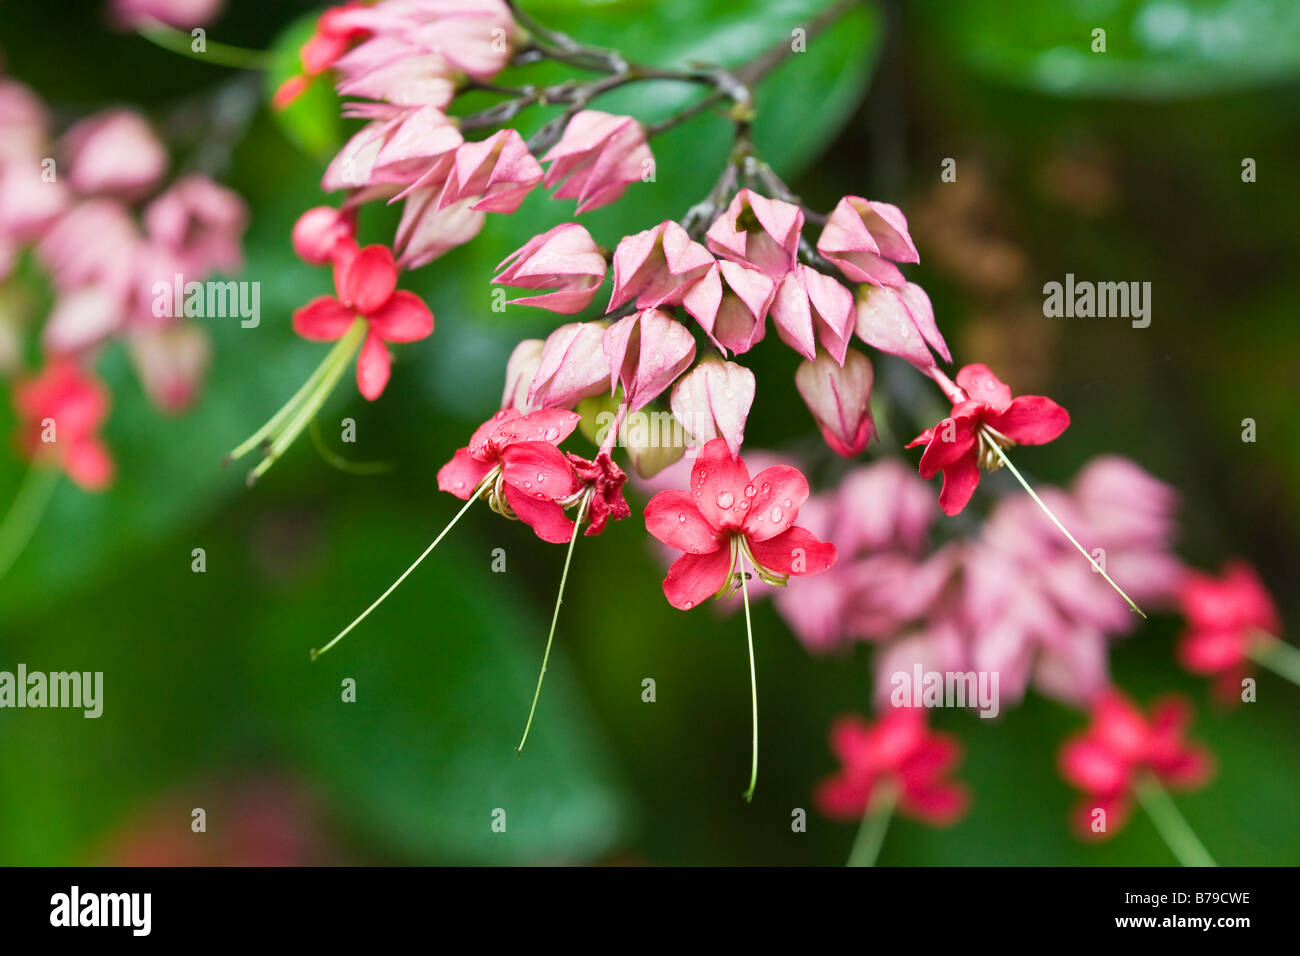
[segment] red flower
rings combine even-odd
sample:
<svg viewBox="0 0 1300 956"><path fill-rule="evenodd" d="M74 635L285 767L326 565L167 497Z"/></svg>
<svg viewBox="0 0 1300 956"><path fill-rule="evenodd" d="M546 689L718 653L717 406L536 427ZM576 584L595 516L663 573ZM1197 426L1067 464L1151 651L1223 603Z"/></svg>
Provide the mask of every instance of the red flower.
<svg viewBox="0 0 1300 956"><path fill-rule="evenodd" d="M652 497L645 510L647 530L659 540L686 553L670 567L662 586L670 605L688 610L712 594L721 594L730 583L738 556L742 554L762 579L773 584L784 584L788 575L812 575L828 569L836 560L835 546L821 541L804 528L793 526L799 509L809 495L808 483L800 472L790 466L772 466L751 479L743 460L732 456L724 439L715 438L705 445L691 471L691 491L664 491Z"/></svg>
<svg viewBox="0 0 1300 956"><path fill-rule="evenodd" d="M1225 567L1222 578L1200 573L1189 573L1179 591L1179 603L1189 626L1178 646L1178 657L1183 666L1194 673L1212 675L1238 671L1246 662L1249 651L1257 646L1268 644L1281 630L1280 620L1270 596L1253 570L1242 562L1235 562Z"/></svg>
<svg viewBox="0 0 1300 956"><path fill-rule="evenodd" d="M979 481L979 469L994 470L1002 463L991 442L1003 449L1018 444L1034 445L1044 444L1058 437L1070 424L1068 412L1049 398L1041 396L1022 396L1012 399L1010 390L983 364L965 366L956 377L957 384L967 393L967 399L954 405L952 415L913 440L907 447L926 445L919 467L920 475L928 480L942 470L944 479L939 501L944 512L950 516L959 513L970 500Z"/></svg>
<svg viewBox="0 0 1300 956"><path fill-rule="evenodd" d="M882 786L894 787L898 795L898 811L922 821L937 825L953 824L967 811L970 796L965 785L945 778L961 758L960 744L951 736L927 730L924 711L918 708L895 708L872 724L856 716L840 717L831 728L831 748L844 766L839 773L823 781L816 789L814 799L823 814L838 819L859 819L866 813L875 793Z"/></svg>
<svg viewBox="0 0 1300 956"><path fill-rule="evenodd" d="M1060 754L1060 770L1065 780L1088 795L1077 810L1075 826L1083 835L1099 839L1119 831L1131 808L1133 794L1142 774L1150 773L1170 788L1191 789L1204 785L1213 774L1213 756L1204 748L1183 740L1191 715L1191 705L1177 697L1165 697L1153 703L1148 719L1123 695L1113 690L1101 695L1092 706L1092 723L1085 732L1067 741ZM1099 833L1092 829L1093 814L1098 808L1106 811L1106 830Z"/></svg>
<svg viewBox="0 0 1300 956"><path fill-rule="evenodd" d="M465 448L460 449L437 473L438 488L466 501L478 490L486 494L493 509L504 516L524 521L544 540L553 543L569 542L574 525L565 515L564 506L573 503L584 487L575 477L570 463L556 446L571 434L581 417L574 412L557 409L543 409L524 416L514 408L500 411L476 430Z"/></svg>
<svg viewBox="0 0 1300 956"><path fill-rule="evenodd" d="M384 342L413 342L424 338L433 333L434 318L430 310L413 292L396 290L397 270L391 250L381 245L370 245L351 254L335 254L334 278L337 297L319 296L293 314L293 327L302 337L315 341L333 341L341 338L358 318L366 320L368 331L357 360L357 380L360 393L371 401L378 398L389 380L390 358Z"/></svg>
<svg viewBox="0 0 1300 956"><path fill-rule="evenodd" d="M569 453L565 454L577 479L593 490L587 512L590 523L585 534L590 535L600 534L609 519L620 520L630 517L631 512L621 490L628 477L613 460L608 451L601 451L593 462Z"/></svg>
<svg viewBox="0 0 1300 956"><path fill-rule="evenodd" d="M19 443L24 454L31 459L47 458L57 464L73 481L86 490L101 490L109 484L114 474L114 465L107 449L98 436L98 429L107 418L110 404L108 392L97 378L70 360L55 359L35 378L16 387L14 399L19 422Z"/></svg>

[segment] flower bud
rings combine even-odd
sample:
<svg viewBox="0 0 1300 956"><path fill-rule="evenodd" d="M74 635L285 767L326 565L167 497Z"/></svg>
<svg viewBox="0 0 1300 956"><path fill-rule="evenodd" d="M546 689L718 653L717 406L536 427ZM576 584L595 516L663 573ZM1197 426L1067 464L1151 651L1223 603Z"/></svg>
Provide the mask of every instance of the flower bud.
<svg viewBox="0 0 1300 956"><path fill-rule="evenodd" d="M501 405L502 409L513 409L527 414L530 410L527 399L529 390L539 368L545 342L538 339L529 339L520 342L513 351L507 363L505 386Z"/></svg>
<svg viewBox="0 0 1300 956"><path fill-rule="evenodd" d="M308 210L299 217L292 230L292 241L295 252L304 261L311 264L320 265L330 261L333 251L340 240L351 239L355 234L355 219L353 215L328 206L320 206Z"/></svg>
<svg viewBox="0 0 1300 956"><path fill-rule="evenodd" d="M814 361L802 363L796 373L796 387L812 414L829 446L841 456L850 457L859 454L875 432L870 408L873 368L868 358L857 351L851 349L846 352L842 368L826 351L820 351Z"/></svg>
<svg viewBox="0 0 1300 956"><path fill-rule="evenodd" d="M672 392L670 405L674 415L685 430L700 446L717 437L723 437L733 456L737 456L743 443L745 426L755 394L755 376L749 369L730 361L705 360L681 379Z"/></svg>

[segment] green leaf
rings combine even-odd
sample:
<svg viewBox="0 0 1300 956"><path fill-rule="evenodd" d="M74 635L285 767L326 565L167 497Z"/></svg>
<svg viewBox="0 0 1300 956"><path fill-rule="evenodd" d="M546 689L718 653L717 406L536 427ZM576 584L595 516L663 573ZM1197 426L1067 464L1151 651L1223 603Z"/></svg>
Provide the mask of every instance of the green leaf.
<svg viewBox="0 0 1300 956"><path fill-rule="evenodd" d="M924 0L915 18L935 31L966 66L999 81L1054 95L1156 99L1228 92L1294 80L1300 73L1300 5L1288 0L1118 0L1104 4L1074 0L1045 0L1017 5L1013 17L1002 0ZM1105 30L1105 52L1093 52L1095 30Z"/></svg>
<svg viewBox="0 0 1300 956"><path fill-rule="evenodd" d="M303 93L286 108L278 110L271 106L271 113L288 138L316 159L328 158L342 143L341 101L334 91L328 76L320 76L313 79ZM277 39L270 50L271 64L267 71L265 93L268 103L283 83L303 71L298 52L316 29L318 14L313 13L294 21Z"/></svg>

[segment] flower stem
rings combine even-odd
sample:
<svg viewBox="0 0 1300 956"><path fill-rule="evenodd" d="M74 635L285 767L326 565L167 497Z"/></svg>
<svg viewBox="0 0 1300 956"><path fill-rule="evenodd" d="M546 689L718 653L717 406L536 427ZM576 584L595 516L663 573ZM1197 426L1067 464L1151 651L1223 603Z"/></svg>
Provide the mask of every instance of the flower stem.
<svg viewBox="0 0 1300 956"><path fill-rule="evenodd" d="M581 498L574 524L574 528L566 555L550 628L535 692L521 740L515 749L516 755L521 755L529 734L538 702L549 659L572 556L583 518L593 493L589 491Z"/></svg>
<svg viewBox="0 0 1300 956"><path fill-rule="evenodd" d="M743 603L744 607L747 637L751 692L752 718L752 744L751 777L748 788L743 795L746 802L751 802L756 788L758 765L758 707L755 663L751 616L747 590L747 575L743 554L738 557Z"/></svg>
<svg viewBox="0 0 1300 956"><path fill-rule="evenodd" d="M201 52L194 50L192 35L155 20L146 26L140 27L137 32L141 37L169 51L194 59L237 69L262 70L269 66L269 57L265 52L238 47L204 39L205 50Z"/></svg>
<svg viewBox="0 0 1300 956"><path fill-rule="evenodd" d="M1146 615L1126 593L1119 587L1101 566L1072 535L1042 500L1016 468L992 436L984 432L987 444L994 449L1001 461L1038 506L1049 518L1057 528L1090 563L1095 571L1126 601L1133 610L1145 619Z"/></svg>
<svg viewBox="0 0 1300 956"><path fill-rule="evenodd" d="M496 468L479 483L471 494L465 504L443 530L416 560L353 622L319 650L314 648L310 652L310 658L314 661L333 647L355 628L391 594L423 561L436 547L465 514L483 491L496 478Z"/></svg>
<svg viewBox="0 0 1300 956"><path fill-rule="evenodd" d="M0 579L6 574L28 544L48 505L60 474L57 468L33 462L25 475L13 502L0 525Z"/></svg>
<svg viewBox="0 0 1300 956"><path fill-rule="evenodd" d="M878 791L864 815L848 859L846 863L847 867L870 867L875 866L889 826L897 799L897 792L893 784L884 784Z"/></svg>
<svg viewBox="0 0 1300 956"><path fill-rule="evenodd" d="M1213 867L1217 865L1179 810L1166 790L1153 775L1146 774L1137 781L1136 789L1139 800L1166 844L1184 867Z"/></svg>
<svg viewBox="0 0 1300 956"><path fill-rule="evenodd" d="M1251 658L1274 673L1300 686L1300 649L1272 635L1267 635L1267 642L1261 642L1248 651Z"/></svg>

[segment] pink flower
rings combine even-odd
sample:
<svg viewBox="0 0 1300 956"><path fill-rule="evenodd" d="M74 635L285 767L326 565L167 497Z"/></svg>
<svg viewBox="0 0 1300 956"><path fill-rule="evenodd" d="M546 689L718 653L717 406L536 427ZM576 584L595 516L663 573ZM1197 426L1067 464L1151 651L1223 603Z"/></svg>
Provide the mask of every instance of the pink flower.
<svg viewBox="0 0 1300 956"><path fill-rule="evenodd" d="M543 171L516 130L504 129L481 141L462 143L454 152L437 205L438 211L465 200L471 200L470 208L477 211L513 213L543 177Z"/></svg>
<svg viewBox="0 0 1300 956"><path fill-rule="evenodd" d="M748 189L742 189L733 198L727 209L710 227L706 234L707 247L718 256L752 267L778 282L796 266L799 240L805 218L799 207L783 201L766 198Z"/></svg>
<svg viewBox="0 0 1300 956"><path fill-rule="evenodd" d="M567 324L559 327L548 336L543 347L536 372L527 393L527 405L531 408L570 408L582 399L603 393L610 383L611 373L604 345L606 326L593 322Z"/></svg>
<svg viewBox="0 0 1300 956"><path fill-rule="evenodd" d="M443 209L436 209L437 190L425 189L411 194L407 197L393 246L401 253L399 261L403 268L414 269L424 265L474 238L483 227L486 214L473 208L474 199L470 198Z"/></svg>
<svg viewBox="0 0 1300 956"><path fill-rule="evenodd" d="M781 340L810 361L816 357L818 341L838 364L843 362L855 323L854 300L852 293L835 279L805 265L799 264L781 280L771 306L771 314Z"/></svg>
<svg viewBox="0 0 1300 956"><path fill-rule="evenodd" d="M913 440L905 447L926 446L920 462L920 474L928 480L942 470L944 479L939 501L944 512L950 516L959 513L969 501L978 485L980 467L990 470L1000 466L1000 460L991 443L1005 449L1016 444L1042 445L1058 437L1069 425L1069 413L1050 399L1042 396L1022 396L1013 400L1009 389L984 364L965 366L957 375L957 384L966 391L968 398L954 406L952 415Z"/></svg>
<svg viewBox="0 0 1300 956"><path fill-rule="evenodd" d="M440 57L423 52L419 44L404 35L383 34L369 38L339 58L333 65L340 77L335 87L341 96L361 97L402 106L445 109L456 96L460 84L449 64Z"/></svg>
<svg viewBox="0 0 1300 956"><path fill-rule="evenodd" d="M873 371L870 361L856 350L850 350L843 356L844 362L840 365L826 352L820 352L815 361L801 363L795 375L796 387L818 425L828 445L842 457L854 457L866 447L875 430L870 407Z"/></svg>
<svg viewBox="0 0 1300 956"><path fill-rule="evenodd" d="M396 289L397 271L391 251L383 246L371 245L357 251L355 255L335 258L334 279L337 297L321 296L296 311L293 317L294 330L305 338L315 341L332 341L341 338L358 318L367 322L368 330L357 361L357 379L360 392L369 400L377 399L386 386L390 372L390 360L385 342L417 342L433 333L434 318L430 310L414 293Z"/></svg>
<svg viewBox="0 0 1300 956"><path fill-rule="evenodd" d="M465 142L459 130L439 108L432 106L405 107L362 103L349 108L348 115L370 120L367 124L350 138L331 162L322 178L321 188L328 192L344 189L365 189L364 197L389 196L414 185L436 198L452 164L454 153Z"/></svg>
<svg viewBox="0 0 1300 956"><path fill-rule="evenodd" d="M225 0L112 0L111 15L116 22L128 28L149 28L156 21L183 30L206 25L216 18L224 8Z"/></svg>
<svg viewBox="0 0 1300 956"><path fill-rule="evenodd" d="M899 813L933 825L951 825L966 813L970 800L967 787L948 778L961 757L960 743L950 735L928 731L924 710L913 708L894 708L872 724L856 716L840 717L831 727L831 748L843 765L839 773L823 781L816 789L814 799L822 813L835 819L858 820L867 812L881 787L891 787L897 794Z"/></svg>
<svg viewBox="0 0 1300 956"><path fill-rule="evenodd" d="M156 407L169 414L178 414L189 408L194 402L211 357L212 347L210 338L205 328L189 322L176 322L164 328L142 330L129 338L128 344L132 360L147 396Z"/></svg>
<svg viewBox="0 0 1300 956"><path fill-rule="evenodd" d="M725 356L727 349L738 355L747 352L765 336L765 320L776 294L776 284L761 271L729 261L720 261L710 266L706 272L673 298L680 298L682 307L693 316Z"/></svg>
<svg viewBox="0 0 1300 956"><path fill-rule="evenodd" d="M616 201L631 183L642 179L645 173L653 168L653 155L646 142L643 128L633 117L616 115L594 110L583 110L570 119L560 140L542 157L542 161L551 163L544 180L548 188L564 183L554 194L554 198L578 200L577 213L582 213Z"/></svg>
<svg viewBox="0 0 1300 956"><path fill-rule="evenodd" d="M129 293L135 259L142 241L137 226L126 208L115 200L93 199L76 205L54 223L38 244L37 255L52 277L59 290L73 290L89 285L97 285L120 292L124 300Z"/></svg>
<svg viewBox="0 0 1300 956"><path fill-rule="evenodd" d="M332 260L341 244L348 249L355 239L356 223L355 212L320 206L308 210L299 217L292 231L292 243L296 254L305 262L316 265L321 265Z"/></svg>
<svg viewBox="0 0 1300 956"><path fill-rule="evenodd" d="M895 263L917 263L920 259L909 233L906 218L898 207L887 203L870 201L857 196L848 196L841 199L829 217L817 244L818 251L841 270L849 280L880 286L903 286L905 279Z"/></svg>
<svg viewBox="0 0 1300 956"><path fill-rule="evenodd" d="M947 362L952 362L951 354L937 326L929 298L921 287L912 283L906 283L897 287L878 287L866 284L859 286L857 294L857 317L855 331L859 338L867 344L882 351L902 357L923 371L936 367L930 349L932 349Z"/></svg>
<svg viewBox="0 0 1300 956"><path fill-rule="evenodd" d="M706 359L677 382L670 396L670 406L674 416L688 434L701 445L715 438L722 437L733 457L738 456L743 443L745 426L756 392L756 380L752 371L735 363Z"/></svg>
<svg viewBox="0 0 1300 956"><path fill-rule="evenodd" d="M1192 707L1178 697L1164 697L1154 703L1147 718L1125 697L1116 690L1099 696L1091 710L1092 723L1085 732L1066 741L1060 755L1060 770L1065 780L1086 794L1074 818L1077 831L1085 837L1103 838L1119 831L1131 810L1133 792L1144 774L1151 774L1163 784L1175 789L1193 789L1204 785L1214 773L1214 760L1206 748L1184 741ZM1105 810L1107 824L1102 832L1093 830L1094 810Z"/></svg>
<svg viewBox="0 0 1300 956"><path fill-rule="evenodd" d="M1213 675L1227 672L1234 677L1248 662L1250 652L1272 644L1281 630L1281 622L1271 597L1252 568L1240 561L1227 564L1220 578L1197 572L1188 574L1179 590L1179 603L1188 626L1179 643L1178 656L1183 666L1195 673Z"/></svg>
<svg viewBox="0 0 1300 956"><path fill-rule="evenodd" d="M69 360L55 359L50 362L36 378L18 384L13 394L19 427L19 444L24 454L31 460L49 460L60 466L72 480L87 491L103 490L111 481L114 473L113 461L97 433L109 414L109 393L95 376Z"/></svg>
<svg viewBox="0 0 1300 956"><path fill-rule="evenodd" d="M604 255L585 228L575 223L564 223L534 237L498 265L499 274L492 279L494 283L532 290L551 290L542 295L510 300L510 304L522 304L544 308L557 313L572 314L582 311L590 304L606 275L607 265Z"/></svg>
<svg viewBox="0 0 1300 956"><path fill-rule="evenodd" d="M241 238L248 220L247 207L239 195L202 175L188 175L177 180L145 209L143 218L147 235L171 254L187 279L200 279L214 272L234 273L242 266Z"/></svg>
<svg viewBox="0 0 1300 956"><path fill-rule="evenodd" d="M647 309L614 322L604 333L603 347L610 370L611 393L618 383L622 384L628 411L639 410L669 388L694 359L695 347L694 339L688 329L660 309Z"/></svg>
<svg viewBox="0 0 1300 956"><path fill-rule="evenodd" d="M63 147L68 158L68 182L81 194L117 194L129 199L144 194L160 181L168 168L167 152L144 118L133 111L116 109L102 112L74 124L64 136Z"/></svg>
<svg viewBox="0 0 1300 956"><path fill-rule="evenodd" d="M576 413L550 408L523 415L512 409L501 410L475 431L467 446L457 451L451 460L437 472L438 488L466 501L477 492L486 494L495 510L507 517L523 520L541 539L553 543L569 542L574 525L565 515L561 502L568 503L582 488L568 459L555 447L570 435L581 418Z"/></svg>
<svg viewBox="0 0 1300 956"><path fill-rule="evenodd" d="M314 32L300 49L299 57L304 73L291 76L277 89L272 99L273 108L281 110L286 108L306 90L312 79L330 69L355 41L368 34L369 29L355 20L358 14L366 9L361 3L350 3L324 11L319 18Z"/></svg>
<svg viewBox="0 0 1300 956"><path fill-rule="evenodd" d="M707 442L691 470L691 491L664 491L654 496L645 508L646 529L659 541L685 552L671 567L662 585L670 605L686 611L710 596L729 590L739 556L743 573L749 565L765 582L783 584L789 575L818 574L835 564L836 549L793 523L809 493L806 479L796 469L786 466L769 467L751 479L743 460L733 456L722 438Z"/></svg>
<svg viewBox="0 0 1300 956"><path fill-rule="evenodd" d="M502 410L513 409L525 414L532 410L528 402L528 396L531 385L539 369L545 343L539 339L528 339L520 342L512 352L507 362L506 377L501 406Z"/></svg>
<svg viewBox="0 0 1300 956"><path fill-rule="evenodd" d="M693 241L682 227L673 221L666 221L654 227L621 240L615 250L613 258L613 291L606 312L611 312L633 298L637 309L653 308L665 304L678 304L691 284L702 278L715 264L713 256L700 244Z"/></svg>

